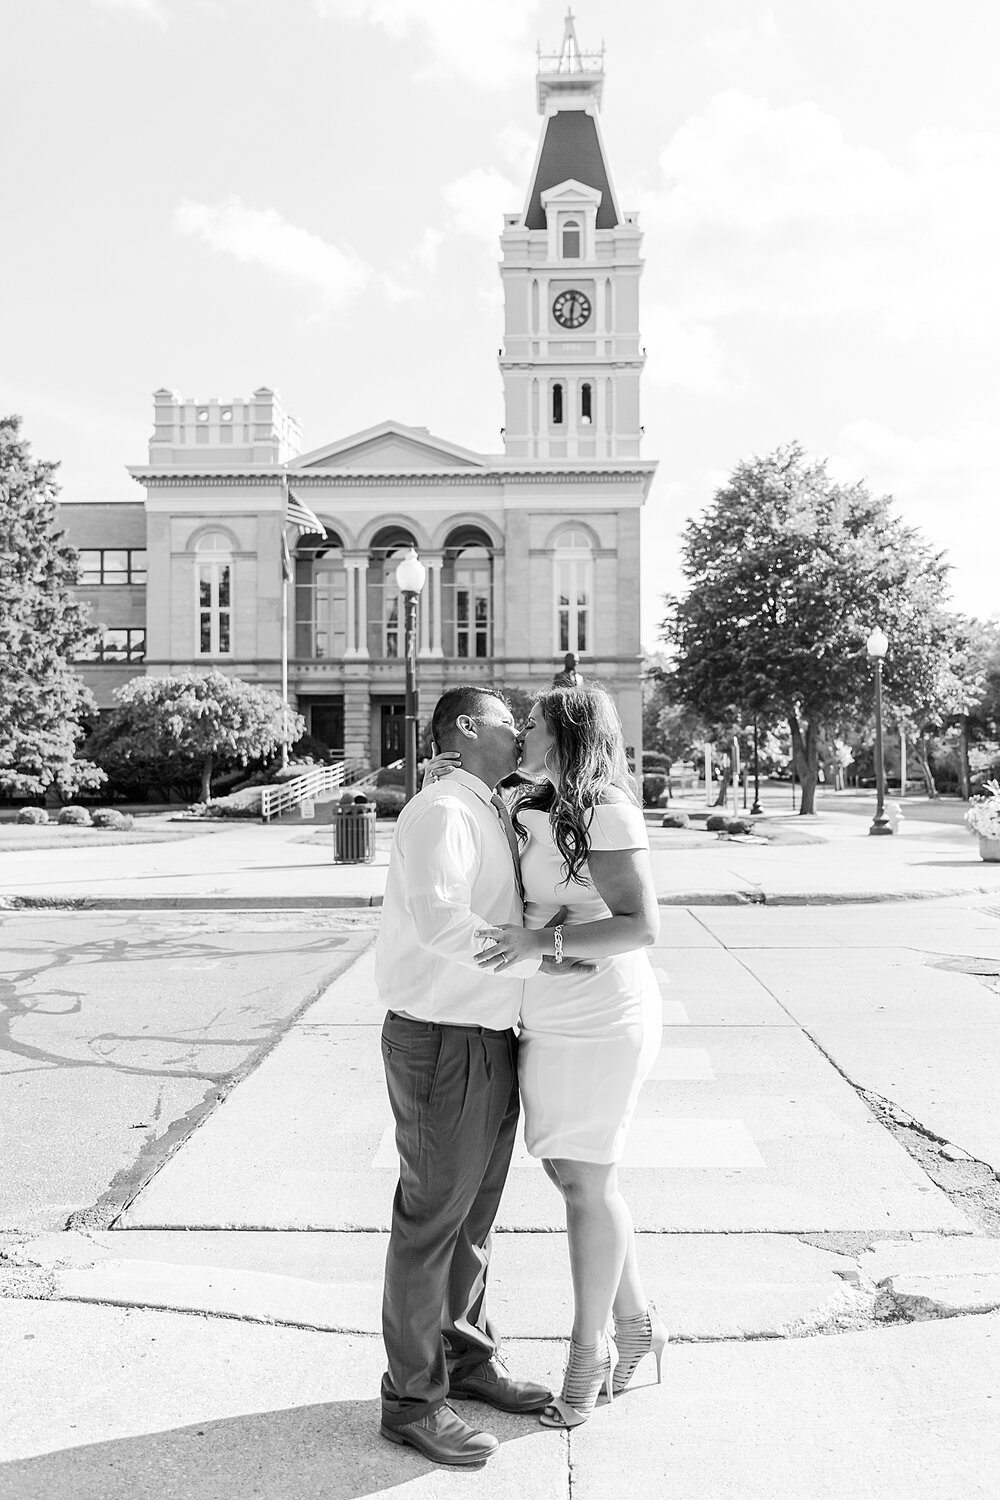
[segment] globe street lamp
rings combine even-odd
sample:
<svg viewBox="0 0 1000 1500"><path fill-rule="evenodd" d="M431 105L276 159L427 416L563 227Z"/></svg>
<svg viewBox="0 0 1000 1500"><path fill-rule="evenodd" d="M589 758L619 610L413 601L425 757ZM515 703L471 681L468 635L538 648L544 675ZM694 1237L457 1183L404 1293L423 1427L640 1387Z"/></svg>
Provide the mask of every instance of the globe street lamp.
<svg viewBox="0 0 1000 1500"><path fill-rule="evenodd" d="M882 662L888 647L888 638L877 625L867 639L866 646L869 657L875 661L875 697L876 743L875 763L877 794L876 813L869 831L870 835L892 835L893 829L884 812L885 788L885 774L882 717Z"/></svg>
<svg viewBox="0 0 1000 1500"><path fill-rule="evenodd" d="M417 735L416 629L417 601L426 579L426 570L419 560L416 550L411 547L404 554L395 571L396 585L404 600L405 699L405 794L407 802L414 796L416 788Z"/></svg>

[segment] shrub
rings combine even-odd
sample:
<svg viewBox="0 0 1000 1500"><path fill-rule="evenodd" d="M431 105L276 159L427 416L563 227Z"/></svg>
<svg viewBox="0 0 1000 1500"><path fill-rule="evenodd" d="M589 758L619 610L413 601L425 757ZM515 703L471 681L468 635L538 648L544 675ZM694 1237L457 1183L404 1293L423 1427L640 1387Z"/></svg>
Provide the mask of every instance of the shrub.
<svg viewBox="0 0 1000 1500"><path fill-rule="evenodd" d="M661 771L665 772L668 768L668 757L661 752L644 750L642 759L644 770L651 772Z"/></svg>
<svg viewBox="0 0 1000 1500"><path fill-rule="evenodd" d="M661 826L665 828L682 829L686 829L690 827L690 821L686 813L672 813L668 812L663 815Z"/></svg>
<svg viewBox="0 0 1000 1500"><path fill-rule="evenodd" d="M85 807L74 805L70 805L61 809L57 817L57 824L80 827L92 827L92 820L91 815Z"/></svg>
<svg viewBox="0 0 1000 1500"><path fill-rule="evenodd" d="M386 767L379 770L376 777L376 786L401 788L405 787L405 767Z"/></svg>
<svg viewBox="0 0 1000 1500"><path fill-rule="evenodd" d="M753 823L746 819L739 818L730 820L726 823L726 832L735 835L741 835L753 833Z"/></svg>
<svg viewBox="0 0 1000 1500"><path fill-rule="evenodd" d="M723 815L717 814L712 814L707 818L705 826L707 831L712 832L724 832L728 831L729 818Z"/></svg>
<svg viewBox="0 0 1000 1500"><path fill-rule="evenodd" d="M377 818L397 818L406 802L405 791L394 786L376 787L373 797Z"/></svg>
<svg viewBox="0 0 1000 1500"><path fill-rule="evenodd" d="M118 831L130 831L134 825L134 819L132 815L112 808L97 808L92 814L93 827Z"/></svg>
<svg viewBox="0 0 1000 1500"><path fill-rule="evenodd" d="M19 810L16 817L17 824L28 825L43 825L49 822L48 812L43 808L27 806Z"/></svg>
<svg viewBox="0 0 1000 1500"><path fill-rule="evenodd" d="M666 778L662 773L657 773L644 774L642 780L642 787L643 805L650 807L656 805L666 786Z"/></svg>

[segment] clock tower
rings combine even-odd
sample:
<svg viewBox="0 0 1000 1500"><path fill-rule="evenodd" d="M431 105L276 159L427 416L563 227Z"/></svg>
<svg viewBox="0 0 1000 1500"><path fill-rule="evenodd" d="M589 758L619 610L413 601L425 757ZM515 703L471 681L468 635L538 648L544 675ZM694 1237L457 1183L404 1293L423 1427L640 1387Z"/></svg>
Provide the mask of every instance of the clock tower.
<svg viewBox="0 0 1000 1500"><path fill-rule="evenodd" d="M604 77L604 54L580 52L571 10L567 15L561 52L538 59L537 104L545 120L523 212L505 216L501 245L505 311L504 347L499 355L505 394L505 453L508 458L549 460L637 458L640 444L639 386L644 357L639 345L638 290L642 266L637 214L621 212L609 173L599 116Z"/></svg>

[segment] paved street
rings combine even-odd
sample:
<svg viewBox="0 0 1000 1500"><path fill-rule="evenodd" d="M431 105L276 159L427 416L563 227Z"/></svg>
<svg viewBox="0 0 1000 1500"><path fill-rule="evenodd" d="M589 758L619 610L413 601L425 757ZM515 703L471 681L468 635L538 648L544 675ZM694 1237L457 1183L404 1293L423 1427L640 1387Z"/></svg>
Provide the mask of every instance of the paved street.
<svg viewBox="0 0 1000 1500"><path fill-rule="evenodd" d="M635 1211L650 1289L675 1334L662 1389L647 1385L567 1439L510 1418L494 1423L504 1450L482 1475L449 1475L376 1437L379 1292L394 1160L376 1039L381 1016L370 975L374 909L280 910L185 910L10 912L0 915L6 985L3 1069L5 1150L0 1322L15 1371L0 1454L0 1497L297 1495L569 1493L607 1495L626 1452L637 1495L759 1495L987 1496L1000 1450L992 1409L1000 1395L1000 1227L995 1079L1000 1057L1000 903L988 896L833 906L814 895L811 906L666 906L654 962L663 992L665 1043L641 1103L622 1176ZM558 1199L520 1148L501 1209L493 1304L519 1366L557 1381L570 1299ZM340 867L327 876L345 886L358 872ZM694 847L672 860L709 857Z"/></svg>

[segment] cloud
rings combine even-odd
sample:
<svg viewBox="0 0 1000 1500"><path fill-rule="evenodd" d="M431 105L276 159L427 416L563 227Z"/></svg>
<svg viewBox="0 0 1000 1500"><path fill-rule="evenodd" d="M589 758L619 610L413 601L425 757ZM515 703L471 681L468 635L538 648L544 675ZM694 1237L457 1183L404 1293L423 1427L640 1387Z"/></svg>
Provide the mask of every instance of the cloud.
<svg viewBox="0 0 1000 1500"><path fill-rule="evenodd" d="M644 195L643 214L662 242L661 269L677 317L705 324L748 312L774 318L868 318L881 336L901 341L928 334L977 342L991 340L1000 332L1000 285L994 267L997 224L995 184L1000 171L1000 136L927 129L910 140L897 162L871 147L846 141L839 121L810 102L775 108L736 89L716 95L705 110L681 125L659 158L663 184Z"/></svg>
<svg viewBox="0 0 1000 1500"><path fill-rule="evenodd" d="M341 310L364 289L373 272L352 249L328 243L315 234L287 221L277 210L248 208L235 196L218 205L202 204L184 199L174 214L174 227L179 233L201 239L219 253L229 254L246 263L256 264L320 293L324 313Z"/></svg>
<svg viewBox="0 0 1000 1500"><path fill-rule="evenodd" d="M395 40L402 41L415 34L422 41L425 57L424 76L459 75L490 88L502 87L516 79L526 77L531 67L532 27L539 8L539 0L315 0L320 15L376 27Z"/></svg>
<svg viewBox="0 0 1000 1500"><path fill-rule="evenodd" d="M874 492L892 494L906 523L917 526L935 548L946 551L955 571L952 577L956 607L975 613L996 612L995 548L988 540L995 513L995 425L986 421L965 423L961 428L910 436L865 417L843 426L828 464L832 474L842 482L864 478Z"/></svg>
<svg viewBox="0 0 1000 1500"><path fill-rule="evenodd" d="M157 0L91 0L92 3L103 9L127 10L144 15L157 22L162 28L166 27L167 16L163 5Z"/></svg>
<svg viewBox="0 0 1000 1500"><path fill-rule="evenodd" d="M651 383L662 388L685 390L697 395L715 395L731 390L735 382L726 352L715 329L706 323L690 319L662 303L651 303L642 311L642 337L649 350L646 373Z"/></svg>
<svg viewBox="0 0 1000 1500"><path fill-rule="evenodd" d="M738 25L710 27L702 37L701 46L707 52L726 59L734 59L754 44L760 42L772 45L781 40L781 33L773 9L769 6L757 15Z"/></svg>
<svg viewBox="0 0 1000 1500"><path fill-rule="evenodd" d="M452 226L456 231L488 244L495 256L505 212L520 211L524 196L524 187L520 188L495 168L477 168L446 185L441 192L451 212Z"/></svg>

